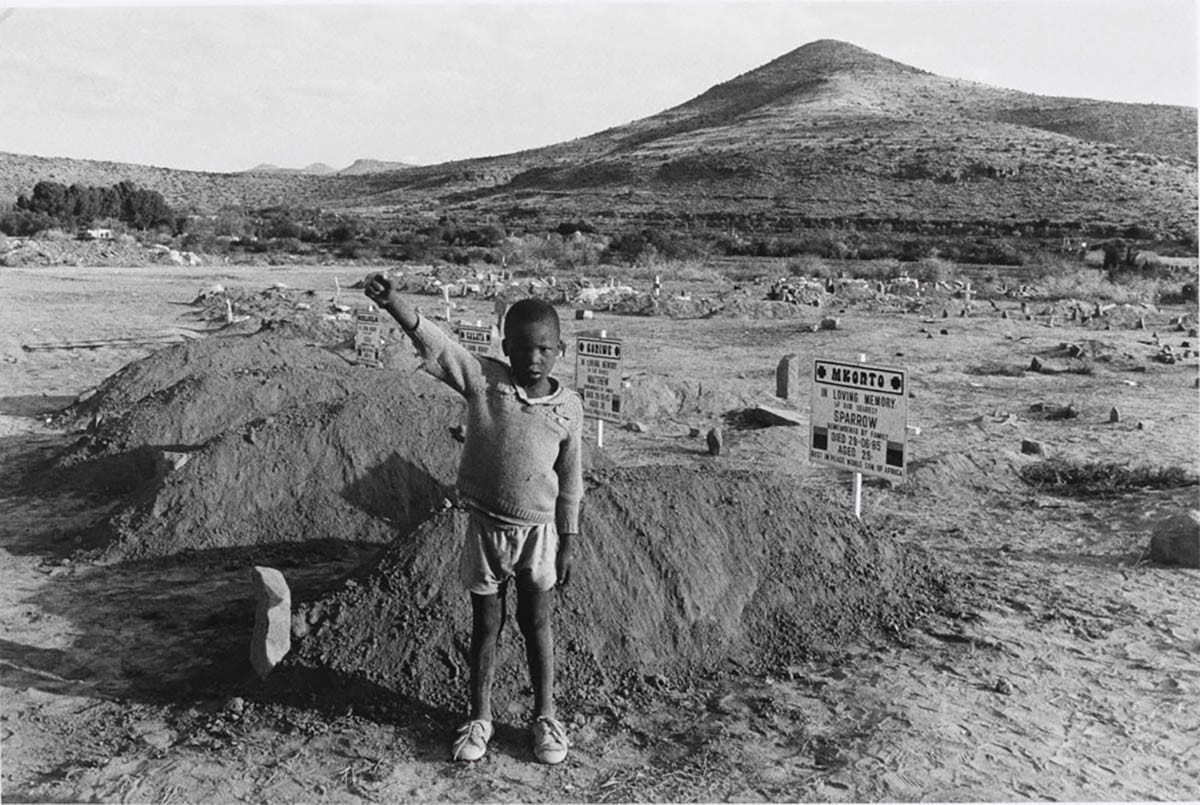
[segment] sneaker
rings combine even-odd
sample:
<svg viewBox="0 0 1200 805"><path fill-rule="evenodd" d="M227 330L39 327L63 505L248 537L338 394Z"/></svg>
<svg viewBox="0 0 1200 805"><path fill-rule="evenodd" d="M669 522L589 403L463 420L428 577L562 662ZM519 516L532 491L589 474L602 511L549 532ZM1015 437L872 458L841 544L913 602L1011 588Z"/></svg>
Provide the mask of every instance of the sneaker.
<svg viewBox="0 0 1200 805"><path fill-rule="evenodd" d="M486 752L487 744L493 734L493 726L491 721L481 720L471 720L459 728L457 737L453 744L452 758L457 761L476 761L482 758Z"/></svg>
<svg viewBox="0 0 1200 805"><path fill-rule="evenodd" d="M539 716L531 728L534 753L538 761L547 764L557 764L562 762L566 756L569 743L564 726L557 719L547 716Z"/></svg>

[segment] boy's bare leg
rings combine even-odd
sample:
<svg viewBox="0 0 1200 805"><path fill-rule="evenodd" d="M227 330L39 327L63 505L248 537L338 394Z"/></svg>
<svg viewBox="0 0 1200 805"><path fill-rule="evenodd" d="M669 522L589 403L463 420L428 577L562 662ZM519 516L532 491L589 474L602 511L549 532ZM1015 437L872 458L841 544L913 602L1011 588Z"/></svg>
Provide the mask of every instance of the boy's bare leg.
<svg viewBox="0 0 1200 805"><path fill-rule="evenodd" d="M535 716L555 717L554 692L555 675L554 666L554 650L551 619L553 603L553 591L539 591L525 588L518 583L517 620L525 642L527 660L535 698Z"/></svg>
<svg viewBox="0 0 1200 805"><path fill-rule="evenodd" d="M494 678L496 645L501 624L501 603L498 594L483 595L471 594L473 623L469 657L470 667L470 678L471 720L492 721L492 705L491 698Z"/></svg>

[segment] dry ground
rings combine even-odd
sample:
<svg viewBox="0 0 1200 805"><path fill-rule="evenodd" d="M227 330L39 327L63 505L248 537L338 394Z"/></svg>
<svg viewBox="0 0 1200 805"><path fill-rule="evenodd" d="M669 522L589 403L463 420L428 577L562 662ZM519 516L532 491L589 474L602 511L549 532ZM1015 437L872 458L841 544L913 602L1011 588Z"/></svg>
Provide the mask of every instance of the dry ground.
<svg viewBox="0 0 1200 805"><path fill-rule="evenodd" d="M341 269L6 269L0 276L0 478L0 589L3 793L5 800L192 801L519 801L1187 799L1200 790L1200 573L1152 566L1144 558L1152 525L1166 513L1198 505L1197 487L1128 490L1097 498L1062 497L1024 484L1016 471L1038 459L1020 454L1021 438L1041 439L1064 459L1197 469L1197 365L1152 363L1149 330L1076 328L990 314L948 319L849 308L838 331L810 333L796 320L662 320L599 315L588 327L605 327L627 339L630 372L712 384L736 407L772 394L776 361L786 352L908 366L914 377L910 480L899 488L867 482L865 514L906 540L934 548L964 576L961 608L906 633L759 677L734 674L684 689L659 679L568 717L576 747L558 769L535 765L523 741L515 702L487 760L471 767L445 762L454 713L396 711L381 719L262 703L241 671L250 600L245 554L198 565L172 560L103 567L72 561L53 545L52 533L93 517L103 502L17 495L12 480L69 437L45 427L41 418L141 353L131 349L24 352L23 342L161 334L185 324L178 305L212 282L257 289L276 281L331 292L335 273L347 285L360 271ZM849 495L846 476L807 463L802 428L741 429L728 424L727 464L770 466L810 486ZM688 428L715 424L718 411L654 417L646 434L608 428L608 452L622 463L713 461ZM1091 374L1015 372L1062 342L1090 339L1131 357L1129 365L1097 364ZM300 585L337 573L358 557L273 557ZM1030 410L1033 403L1075 404L1079 417L1053 421ZM1149 328L1186 310L1146 311ZM463 315L486 319L491 303L479 302ZM1158 327L1169 344L1187 337ZM796 408L807 411L805 387Z"/></svg>

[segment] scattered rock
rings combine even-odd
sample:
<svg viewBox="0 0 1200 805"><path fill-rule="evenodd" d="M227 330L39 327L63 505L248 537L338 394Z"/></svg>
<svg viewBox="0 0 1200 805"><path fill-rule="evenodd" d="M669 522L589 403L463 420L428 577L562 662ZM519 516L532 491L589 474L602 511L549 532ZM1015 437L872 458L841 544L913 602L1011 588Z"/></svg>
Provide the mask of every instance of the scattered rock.
<svg viewBox="0 0 1200 805"><path fill-rule="evenodd" d="M1007 678L1001 677L994 682L993 689L996 693L1006 695L1011 695L1013 691L1013 687Z"/></svg>
<svg viewBox="0 0 1200 805"><path fill-rule="evenodd" d="M460 443L464 443L466 434L465 426L461 424L449 426L448 431L453 439Z"/></svg>
<svg viewBox="0 0 1200 805"><path fill-rule="evenodd" d="M1175 514L1159 523L1152 536L1150 546L1150 559L1156 563L1193 568L1200 568L1200 511L1193 509Z"/></svg>
<svg viewBox="0 0 1200 805"><path fill-rule="evenodd" d="M690 426L688 432L688 436L691 438L695 438L701 436L701 429L694 426Z"/></svg>
<svg viewBox="0 0 1200 805"><path fill-rule="evenodd" d="M707 448L710 455L717 456L721 454L723 447L723 434L720 428L711 428L706 435Z"/></svg>
<svg viewBox="0 0 1200 805"><path fill-rule="evenodd" d="M1138 421L1136 424L1136 429L1139 430L1145 430L1147 424L1143 421Z"/></svg>
<svg viewBox="0 0 1200 805"><path fill-rule="evenodd" d="M291 632L293 639L299 639L303 638L309 633L310 627L307 614L303 611L298 611L292 614L291 623Z"/></svg>
<svg viewBox="0 0 1200 805"><path fill-rule="evenodd" d="M256 565L252 571L252 580L256 586L256 601L255 620L250 649L250 659L255 671L261 678L265 678L288 652L291 646L291 630L292 624L290 591L282 573L275 569Z"/></svg>
<svg viewBox="0 0 1200 805"><path fill-rule="evenodd" d="M1046 456L1048 453L1047 446L1041 441L1027 439L1023 439L1021 443L1021 453L1029 455L1037 455Z"/></svg>
<svg viewBox="0 0 1200 805"><path fill-rule="evenodd" d="M939 331L941 335L949 335L949 330L944 328Z"/></svg>
<svg viewBox="0 0 1200 805"><path fill-rule="evenodd" d="M235 717L239 717L243 715L245 710L245 700L241 697L236 696L229 699L224 706L224 711L230 715Z"/></svg>
<svg viewBox="0 0 1200 805"><path fill-rule="evenodd" d="M625 430L637 433L646 433L649 431L649 427L644 423L636 421L632 421L627 423L623 426Z"/></svg>
<svg viewBox="0 0 1200 805"><path fill-rule="evenodd" d="M833 317L826 317L820 320L819 327L820 330L836 330L840 328L840 319Z"/></svg>
<svg viewBox="0 0 1200 805"><path fill-rule="evenodd" d="M589 320L594 319L594 311L587 309L579 309L575 311L575 320Z"/></svg>
<svg viewBox="0 0 1200 805"><path fill-rule="evenodd" d="M1044 367L1041 361L1035 356L1031 360L1028 370L1034 372L1041 372Z"/></svg>

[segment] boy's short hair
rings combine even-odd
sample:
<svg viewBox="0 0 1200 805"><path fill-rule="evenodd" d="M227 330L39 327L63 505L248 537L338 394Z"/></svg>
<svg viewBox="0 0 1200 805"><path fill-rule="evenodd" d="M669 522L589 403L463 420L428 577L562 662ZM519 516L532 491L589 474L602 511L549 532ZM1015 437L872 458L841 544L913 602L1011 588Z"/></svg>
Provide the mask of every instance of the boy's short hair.
<svg viewBox="0 0 1200 805"><path fill-rule="evenodd" d="M504 335L507 339L515 327L525 324L540 322L551 324L557 335L561 333L560 321L557 313L553 306L544 300L536 298L527 298L518 301L508 308L504 318Z"/></svg>

